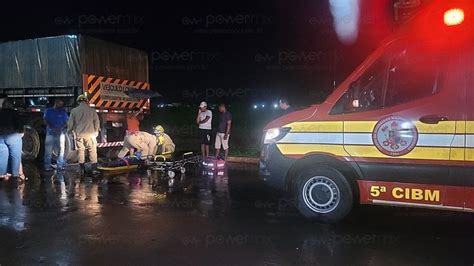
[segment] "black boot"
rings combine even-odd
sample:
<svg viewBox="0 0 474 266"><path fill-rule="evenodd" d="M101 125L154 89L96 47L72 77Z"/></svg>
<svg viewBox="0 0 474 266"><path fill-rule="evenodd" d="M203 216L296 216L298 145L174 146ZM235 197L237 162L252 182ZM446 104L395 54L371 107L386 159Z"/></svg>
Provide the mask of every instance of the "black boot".
<svg viewBox="0 0 474 266"><path fill-rule="evenodd" d="M78 164L80 165L80 175L83 176L84 176L86 172L85 168L85 164L83 163Z"/></svg>

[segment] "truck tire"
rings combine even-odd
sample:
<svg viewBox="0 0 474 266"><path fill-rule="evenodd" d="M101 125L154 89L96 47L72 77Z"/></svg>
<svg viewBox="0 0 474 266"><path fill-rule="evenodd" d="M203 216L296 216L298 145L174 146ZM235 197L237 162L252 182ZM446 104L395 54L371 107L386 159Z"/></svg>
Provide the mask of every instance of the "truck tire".
<svg viewBox="0 0 474 266"><path fill-rule="evenodd" d="M74 163L78 162L78 154L77 150L74 150L74 145L73 141L74 141L72 136L68 134L65 134L65 147L64 160L69 163ZM56 159L59 153L59 151L56 147L54 150L53 148L53 158L55 158Z"/></svg>
<svg viewBox="0 0 474 266"><path fill-rule="evenodd" d="M37 130L32 127L28 126L25 126L24 131L23 141L22 152L22 159L27 160L35 160L37 157L40 151L41 146L41 142Z"/></svg>
<svg viewBox="0 0 474 266"><path fill-rule="evenodd" d="M336 223L340 221L348 215L353 207L354 199L353 197L354 193L350 184L343 174L334 168L323 165L312 165L311 168L301 170L297 176L293 186L293 194L296 198L296 207L301 214L307 218L318 222L327 223Z"/></svg>
<svg viewBox="0 0 474 266"><path fill-rule="evenodd" d="M74 148L75 144L73 142L74 140L72 136L68 134L66 134L65 149L65 161L69 163L74 163L78 162L79 159L77 150L74 150Z"/></svg>

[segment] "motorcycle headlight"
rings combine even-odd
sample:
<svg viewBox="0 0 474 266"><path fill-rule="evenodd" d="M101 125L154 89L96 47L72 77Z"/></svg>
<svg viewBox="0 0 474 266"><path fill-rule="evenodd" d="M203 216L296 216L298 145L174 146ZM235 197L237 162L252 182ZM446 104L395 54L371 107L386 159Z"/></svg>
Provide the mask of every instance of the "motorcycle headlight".
<svg viewBox="0 0 474 266"><path fill-rule="evenodd" d="M289 131L291 129L287 128L271 128L265 131L264 140L264 144L270 144L275 142L279 140L285 136Z"/></svg>

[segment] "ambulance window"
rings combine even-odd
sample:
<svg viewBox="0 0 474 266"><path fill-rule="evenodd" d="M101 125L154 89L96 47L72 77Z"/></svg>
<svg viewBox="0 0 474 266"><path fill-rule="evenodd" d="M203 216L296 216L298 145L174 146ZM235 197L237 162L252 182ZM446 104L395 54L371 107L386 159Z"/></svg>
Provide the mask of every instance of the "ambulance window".
<svg viewBox="0 0 474 266"><path fill-rule="evenodd" d="M442 83L440 67L442 64L439 56L426 52L427 50L420 47L413 47L400 50L394 54L391 60L388 75L387 92L385 106L391 106L408 102L423 98L434 94L438 92Z"/></svg>
<svg viewBox="0 0 474 266"><path fill-rule="evenodd" d="M336 104L331 113L332 114L348 113L368 111L382 108L383 102L383 93L384 81L386 70L386 59L377 61L362 74L357 80L353 81L347 91Z"/></svg>

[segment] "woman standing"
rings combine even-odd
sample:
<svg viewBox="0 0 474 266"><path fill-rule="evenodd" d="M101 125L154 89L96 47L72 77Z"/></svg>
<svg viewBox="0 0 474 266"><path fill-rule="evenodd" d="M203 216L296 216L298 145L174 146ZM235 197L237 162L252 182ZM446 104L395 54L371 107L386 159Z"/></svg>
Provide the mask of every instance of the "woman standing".
<svg viewBox="0 0 474 266"><path fill-rule="evenodd" d="M5 152L0 152L0 156L4 156L4 157L0 157L0 175L6 176L8 165L13 178L20 178L20 170L22 151L22 143L23 125L17 111L13 109L11 102L7 99L5 99L0 110L0 126L0 151L6 144L8 158L4 158L5 156Z"/></svg>

